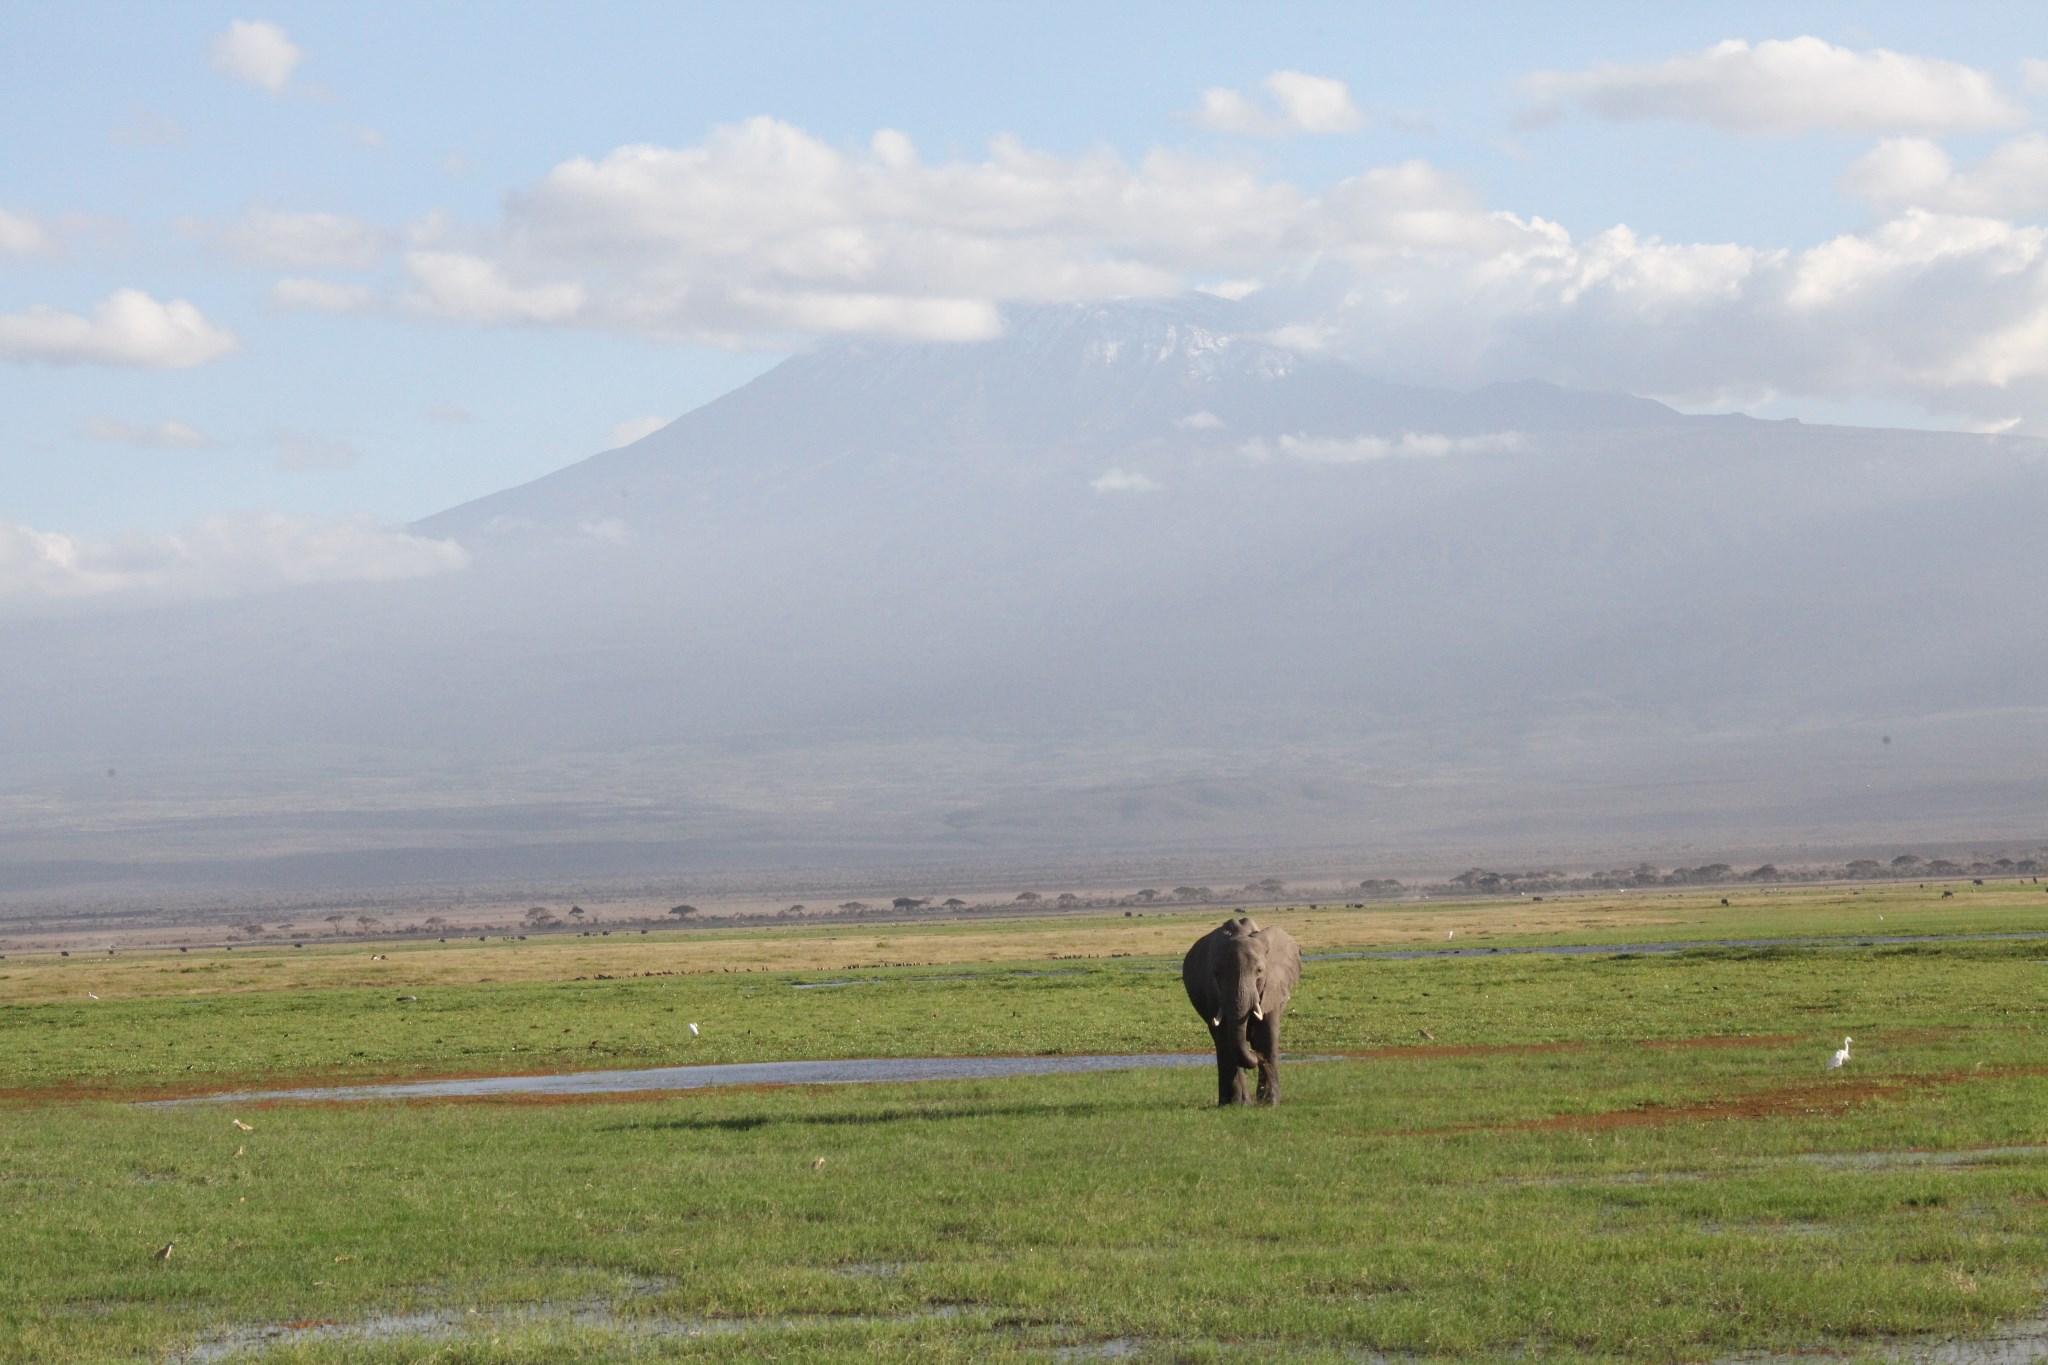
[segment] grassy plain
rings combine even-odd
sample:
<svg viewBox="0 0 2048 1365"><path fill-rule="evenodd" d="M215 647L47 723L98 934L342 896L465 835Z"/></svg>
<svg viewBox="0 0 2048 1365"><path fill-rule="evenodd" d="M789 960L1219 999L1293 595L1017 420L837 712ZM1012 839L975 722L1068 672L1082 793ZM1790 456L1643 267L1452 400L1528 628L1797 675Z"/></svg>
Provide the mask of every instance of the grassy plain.
<svg viewBox="0 0 2048 1365"><path fill-rule="evenodd" d="M1207 914L449 944L359 945L0 962L0 1362L214 1357L235 1345L288 1361L1038 1358L1063 1350L1166 1359L1320 1359L1364 1351L1446 1358L1714 1360L1757 1349L1878 1349L1914 1333L1971 1332L2039 1311L2048 1261L2048 940L1854 946L1878 933L2031 933L2048 929L2048 897L2038 885L1963 887L1952 901L1911 885L1743 896L1620 897L1525 904L1270 912L1313 952L1430 944L1834 936L1849 946L1620 955L1311 960L1289 1019L1290 1064L1279 1110L1215 1111L1204 1070L876 1086L727 1091L605 1101L139 1108L122 1100L275 1082L786 1058L1197 1049L1207 1042L1170 969ZM1829 1075L1820 1064L1844 1033L1857 1037L1852 1067Z"/></svg>

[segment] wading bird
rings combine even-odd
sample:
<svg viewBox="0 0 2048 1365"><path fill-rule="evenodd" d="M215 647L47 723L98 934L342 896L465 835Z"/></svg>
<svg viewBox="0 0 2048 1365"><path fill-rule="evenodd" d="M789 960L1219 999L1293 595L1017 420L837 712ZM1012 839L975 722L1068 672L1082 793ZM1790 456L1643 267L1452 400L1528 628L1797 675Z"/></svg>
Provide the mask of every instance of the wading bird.
<svg viewBox="0 0 2048 1365"><path fill-rule="evenodd" d="M1827 1064L1827 1069L1838 1069L1844 1066L1850 1058L1850 1046L1853 1040L1845 1035L1842 1047L1832 1055Z"/></svg>
<svg viewBox="0 0 2048 1365"><path fill-rule="evenodd" d="M693 1036L699 1036L700 1032L698 1024L692 1021L689 1025L689 1030Z"/></svg>

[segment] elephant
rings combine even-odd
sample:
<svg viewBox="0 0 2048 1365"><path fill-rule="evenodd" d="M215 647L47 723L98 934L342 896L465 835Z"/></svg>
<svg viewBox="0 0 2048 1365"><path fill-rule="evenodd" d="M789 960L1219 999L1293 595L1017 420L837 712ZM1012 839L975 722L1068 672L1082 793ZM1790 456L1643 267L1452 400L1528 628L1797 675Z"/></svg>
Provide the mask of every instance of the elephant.
<svg viewBox="0 0 2048 1365"><path fill-rule="evenodd" d="M1183 960L1183 980L1191 1003L1208 1025L1216 1049L1219 1107L1246 1102L1244 1068L1257 1068L1256 1101L1264 1106L1279 1102L1278 1070L1281 1022L1300 975L1301 961L1298 945L1285 930L1275 927L1263 929L1247 916L1228 920L1196 941Z"/></svg>

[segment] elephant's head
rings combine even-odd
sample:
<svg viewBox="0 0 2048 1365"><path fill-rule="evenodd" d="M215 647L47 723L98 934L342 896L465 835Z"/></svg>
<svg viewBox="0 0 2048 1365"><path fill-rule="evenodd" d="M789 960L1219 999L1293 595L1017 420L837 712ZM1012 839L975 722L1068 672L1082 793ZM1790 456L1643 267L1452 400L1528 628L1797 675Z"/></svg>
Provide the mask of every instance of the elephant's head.
<svg viewBox="0 0 2048 1365"><path fill-rule="evenodd" d="M1233 1039L1244 1066L1258 1066L1259 1058L1248 1043L1248 1025L1284 1008L1299 973L1299 959L1291 938L1278 931L1263 931L1249 917L1229 920L1198 942L1184 965L1184 977L1192 1002L1213 1027Z"/></svg>

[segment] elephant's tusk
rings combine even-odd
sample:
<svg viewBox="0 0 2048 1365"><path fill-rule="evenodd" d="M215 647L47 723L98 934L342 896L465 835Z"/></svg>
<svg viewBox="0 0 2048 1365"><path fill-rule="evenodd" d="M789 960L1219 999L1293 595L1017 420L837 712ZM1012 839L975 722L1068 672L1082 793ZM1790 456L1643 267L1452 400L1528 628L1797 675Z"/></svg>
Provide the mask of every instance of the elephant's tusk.
<svg viewBox="0 0 2048 1365"><path fill-rule="evenodd" d="M1263 1021L1264 1016L1262 1008L1254 1007L1251 1016L1255 1021Z"/></svg>
<svg viewBox="0 0 2048 1365"><path fill-rule="evenodd" d="M1210 1022L1213 1027L1221 1027L1221 1019L1220 1015L1211 1018Z"/></svg>

